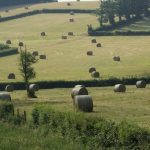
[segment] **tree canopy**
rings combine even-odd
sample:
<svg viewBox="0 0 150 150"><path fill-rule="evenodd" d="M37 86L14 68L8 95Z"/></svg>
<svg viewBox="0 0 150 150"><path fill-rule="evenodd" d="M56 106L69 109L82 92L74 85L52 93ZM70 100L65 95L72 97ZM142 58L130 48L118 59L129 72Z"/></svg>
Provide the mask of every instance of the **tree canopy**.
<svg viewBox="0 0 150 150"><path fill-rule="evenodd" d="M115 23L115 17L118 16L120 22L124 17L127 21L128 20L132 18L139 17L142 15L148 15L149 13L148 9L149 9L150 0L101 0L100 8L97 10L97 14L101 17L99 18L101 26L107 19L111 25Z"/></svg>

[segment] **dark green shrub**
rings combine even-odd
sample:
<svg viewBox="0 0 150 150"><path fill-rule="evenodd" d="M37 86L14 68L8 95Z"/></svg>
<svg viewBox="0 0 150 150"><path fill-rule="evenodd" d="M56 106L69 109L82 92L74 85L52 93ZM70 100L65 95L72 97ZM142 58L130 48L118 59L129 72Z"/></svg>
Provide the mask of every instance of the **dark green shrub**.
<svg viewBox="0 0 150 150"><path fill-rule="evenodd" d="M38 109L34 108L36 109L33 109L32 113L32 117L33 123L36 127L37 126L39 125L39 118L40 120L39 115L40 115Z"/></svg>
<svg viewBox="0 0 150 150"><path fill-rule="evenodd" d="M9 49L9 46L4 44L0 44L0 51L5 49Z"/></svg>
<svg viewBox="0 0 150 150"><path fill-rule="evenodd" d="M128 124L127 122L122 122L119 126L119 140L121 144L122 145L128 149L133 149L146 150L147 147L148 149L148 142L150 145L150 136L149 132L135 125Z"/></svg>
<svg viewBox="0 0 150 150"><path fill-rule="evenodd" d="M11 121L9 122L11 122L15 125L18 125L19 126L24 122L22 117L20 116L14 115Z"/></svg>
<svg viewBox="0 0 150 150"><path fill-rule="evenodd" d="M99 122L95 125L95 129L97 133L95 133L96 135L96 139L99 146L106 147L116 147L118 144L119 139L118 138L118 128L116 124L114 122L110 121L104 121L104 120Z"/></svg>
<svg viewBox="0 0 150 150"><path fill-rule="evenodd" d="M145 80L147 84L150 83L150 76L145 77L141 77L131 76L131 77L119 79L119 78L112 77L108 79L100 80L83 80L75 81L77 80L71 81L62 81L64 80L56 81L39 81L34 83L37 84L38 84L41 90L42 89L59 88L71 88L75 86L76 85L85 85L87 87L97 87L114 86L116 84L121 83L119 84L131 85L135 85L138 80ZM22 82L12 82L14 83L8 82L10 83L0 83L0 90L4 90L4 88L5 88L7 84L12 84L16 90L21 90L25 89L25 84Z"/></svg>
<svg viewBox="0 0 150 150"><path fill-rule="evenodd" d="M76 141L81 142L85 145L86 145L92 149L121 149L119 148L126 149L135 149L148 150L150 141L150 133L139 127L125 123L117 124L112 121L106 121L105 119L99 118L95 118L91 117L87 118L82 114L84 113L64 112L59 112L52 109L47 106L43 105L42 105L40 106L39 106L34 109L32 114L33 120L34 125L39 125L40 128L44 127L43 131L43 135L48 135L48 132L56 133L60 134L60 136Z"/></svg>
<svg viewBox="0 0 150 150"><path fill-rule="evenodd" d="M0 57L3 57L11 55L18 54L18 49L16 48L7 48L9 49L4 49L1 51L0 49Z"/></svg>
<svg viewBox="0 0 150 150"><path fill-rule="evenodd" d="M8 120L10 116L14 115L14 107L12 103L7 101L1 101L0 99L0 120Z"/></svg>

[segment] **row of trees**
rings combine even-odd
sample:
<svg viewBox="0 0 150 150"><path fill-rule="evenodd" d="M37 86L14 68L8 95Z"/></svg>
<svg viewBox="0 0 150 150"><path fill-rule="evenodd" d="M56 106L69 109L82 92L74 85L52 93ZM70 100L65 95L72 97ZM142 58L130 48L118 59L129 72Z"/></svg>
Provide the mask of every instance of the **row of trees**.
<svg viewBox="0 0 150 150"><path fill-rule="evenodd" d="M38 3L45 2L49 2L58 1L56 0L0 0L0 7L7 6L16 5L29 4Z"/></svg>
<svg viewBox="0 0 150 150"><path fill-rule="evenodd" d="M101 0L100 8L97 10L97 14L99 15L100 24L103 25L104 22L108 22L108 20L110 24L114 24L115 22L115 17L117 16L119 17L119 21L122 21L123 18L127 19L125 20L130 20L130 19L135 17L137 18L141 16L142 15L148 15L149 13L148 9L149 9L150 0Z"/></svg>

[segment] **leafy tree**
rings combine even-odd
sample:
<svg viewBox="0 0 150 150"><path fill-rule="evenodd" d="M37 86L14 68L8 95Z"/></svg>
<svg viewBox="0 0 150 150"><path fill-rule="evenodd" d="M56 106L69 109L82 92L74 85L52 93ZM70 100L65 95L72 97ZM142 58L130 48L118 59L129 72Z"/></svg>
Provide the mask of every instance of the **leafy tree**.
<svg viewBox="0 0 150 150"><path fill-rule="evenodd" d="M34 64L39 60L29 52L28 53L25 47L25 50L21 50L20 52L19 63L19 68L21 75L22 76L26 86L27 94L28 97L32 97L32 98L36 97L33 91L32 93L29 89L29 81L34 78L36 77L36 73L33 67L31 66Z"/></svg>
<svg viewBox="0 0 150 150"><path fill-rule="evenodd" d="M101 26L104 24L102 23L106 20L103 18L108 18L109 22L109 23L113 25L115 22L115 16L117 16L119 17L119 21L122 21L123 16L127 21L131 19L132 18L138 18L142 15L149 15L149 12L150 0L101 0L100 7L101 8L97 9L97 14L99 17L99 21Z"/></svg>
<svg viewBox="0 0 150 150"><path fill-rule="evenodd" d="M150 1L150 0L144 0L142 4L143 6L143 10L145 15L148 16L149 14Z"/></svg>
<svg viewBox="0 0 150 150"><path fill-rule="evenodd" d="M102 22L103 19L108 18L108 19L110 23L110 24L114 24L115 22L114 18L115 20L116 7L116 1L112 0L104 0L106 1L101 1L100 12L98 13L102 16L99 18L101 18L100 22Z"/></svg>

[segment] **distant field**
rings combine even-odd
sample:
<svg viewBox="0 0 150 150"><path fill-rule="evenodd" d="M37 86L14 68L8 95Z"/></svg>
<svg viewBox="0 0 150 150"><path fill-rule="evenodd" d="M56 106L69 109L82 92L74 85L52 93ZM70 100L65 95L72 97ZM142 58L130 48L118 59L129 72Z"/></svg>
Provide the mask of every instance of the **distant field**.
<svg viewBox="0 0 150 150"><path fill-rule="evenodd" d="M146 31L146 30L150 31L150 18L144 18L143 20L139 21L136 22L130 25L120 28L119 30L124 31L132 30L133 31Z"/></svg>
<svg viewBox="0 0 150 150"><path fill-rule="evenodd" d="M102 78L117 77L139 76L143 76L150 75L150 65L149 58L150 52L149 37L136 36L132 37L96 37L97 41L102 43L102 48L97 48L96 45L91 43L92 37L87 36L87 24L91 24L95 27L99 26L96 16L88 14L76 14L75 16L71 16L68 14L40 14L42 15L37 15L14 20L6 22L0 23L0 41L4 42L8 39L12 39L12 46L17 46L19 41L23 41L26 45L29 51L38 50L40 54L47 54L47 60L41 60L34 66L37 72L37 76L36 80L82 80L91 79L88 69L93 66L97 68L100 73ZM8 56L0 59L0 66L1 70L0 81L3 82L8 82L7 78L8 72L14 72L16 75L16 81L21 81L18 69L18 56ZM68 37L68 40L62 40L60 36L65 35L71 31L76 35L72 37ZM118 54L121 58L121 62L115 62L111 59ZM89 50L93 50L95 56L87 56L86 53ZM40 32L45 31L47 35L45 38L41 37ZM73 17L75 20L74 24L69 22L69 18Z"/></svg>
<svg viewBox="0 0 150 150"><path fill-rule="evenodd" d="M92 116L102 117L106 119L110 119L119 122L123 120L127 120L129 122L136 123L142 127L144 127L150 129L150 108L149 97L150 85L148 85L146 89L138 89L133 86L127 86L127 92L125 93L114 93L113 91L113 87L97 88L88 88L89 93L93 98L94 108L94 112L92 113L86 114ZM34 100L34 99L27 100L25 97L26 92L24 91L16 91L12 93L13 104L14 103L17 109L18 107L21 111L26 110L28 115L28 117L30 113L35 104L45 104L51 106L56 109L62 111L74 111L72 101L70 94L72 89L50 89L48 90L41 90L37 93L38 99Z"/></svg>
<svg viewBox="0 0 150 150"><path fill-rule="evenodd" d="M19 8L14 9L14 8L9 10L9 12L5 12L5 10L4 9L0 10L0 15L3 17L10 16L26 12L29 12L35 10L50 9L83 9L90 10L88 9L92 10L90 9L95 10L97 8L99 8L99 1L93 1L89 2L70 2L71 4L71 6L67 6L67 2L63 2L57 3L59 2L49 3L42 3L29 6L28 5L29 9L27 11L24 7L26 6L23 6Z"/></svg>

